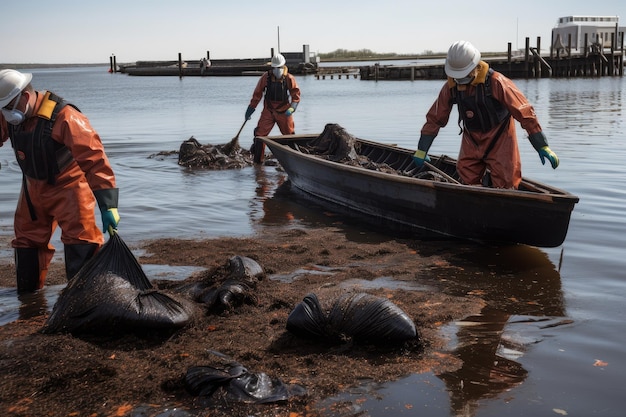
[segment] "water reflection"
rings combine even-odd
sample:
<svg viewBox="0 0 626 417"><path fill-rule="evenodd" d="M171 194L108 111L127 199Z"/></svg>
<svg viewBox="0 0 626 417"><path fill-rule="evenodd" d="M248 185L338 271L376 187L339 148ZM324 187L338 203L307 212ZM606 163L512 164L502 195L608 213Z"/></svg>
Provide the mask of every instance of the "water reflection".
<svg viewBox="0 0 626 417"><path fill-rule="evenodd" d="M449 392L452 416L474 416L482 400L496 398L505 392L512 396L510 389L524 382L528 372L515 359L523 355L528 346L541 341L545 336L538 331L568 323L561 319L565 314L560 275L545 253L535 247L521 246L491 247L469 246L451 257L454 264L460 268L459 273L441 278L448 293L459 295L476 295L488 302L480 315L468 317L446 329L454 332L454 353L463 363L458 370L437 375L444 381ZM512 326L515 330L507 333Z"/></svg>
<svg viewBox="0 0 626 417"><path fill-rule="evenodd" d="M34 293L20 294L17 297L20 304L19 309L19 319L24 320L41 316L47 312L48 308L47 300L44 291L38 291Z"/></svg>
<svg viewBox="0 0 626 417"><path fill-rule="evenodd" d="M450 242L449 252L444 255L456 269L452 275L448 267L434 272L434 278L446 293L461 296L475 296L487 301L487 306L478 314L443 327L442 334L450 339L449 348L462 364L458 369L434 376L430 374L409 376L400 380L381 385L364 384L321 402L318 407L326 417L352 417L364 415L391 415L390 410L405 416L423 416L426 409L429 416L474 416L479 414L481 405L490 400L498 399L505 395L510 398L515 398L514 387L524 383L529 373L518 360L528 349L571 321L566 319L560 275L545 254L538 249L525 246L489 247ZM446 392L449 400L449 410L441 409L442 392ZM436 379L442 382L443 386L437 384Z"/></svg>
<svg viewBox="0 0 626 417"><path fill-rule="evenodd" d="M444 268L432 271L432 277L446 293L457 296L474 296L482 299L488 304L480 313L444 327L441 332L448 337L453 354L462 361L461 367L454 371L437 375L445 384L450 400L451 416L475 416L482 401L499 397L504 393L513 396L510 390L515 386L523 383L528 373L517 360L529 346L542 340L544 336L535 331L538 327L558 324L565 313L565 309L560 274L544 252L534 247L521 245L501 246L476 245L463 242L451 242L446 251L437 250L455 268ZM421 256L429 256L434 249L426 247L420 250Z"/></svg>
<svg viewBox="0 0 626 417"><path fill-rule="evenodd" d="M520 81L528 98L538 108L546 108L547 114L539 116L550 135L563 133L580 137L585 135L594 136L620 136L623 131L623 93L622 80L618 77L600 81L591 78L568 80L560 80Z"/></svg>
<svg viewBox="0 0 626 417"><path fill-rule="evenodd" d="M51 307L56 301L60 292L65 286L65 284L59 285L46 286L42 289L34 293L22 294L18 295L15 287L9 288L0 288L0 326L17 320L25 320L41 316L49 312Z"/></svg>
<svg viewBox="0 0 626 417"><path fill-rule="evenodd" d="M501 343L501 336L509 318L506 312L488 307L484 309L480 315L467 318L460 326L456 335L458 347L454 351L456 356L463 360L461 368L453 372L449 372L438 375L445 383L450 395L450 406L454 416L474 416L481 400L496 397L524 381L528 373L520 364L499 354Z"/></svg>
<svg viewBox="0 0 626 417"><path fill-rule="evenodd" d="M442 334L450 339L449 348L462 364L459 369L438 375L404 379L379 386L369 385L352 389L322 402L318 405L333 416L375 415L376 410L398 408L398 392L407 392L407 385L413 387L406 402L434 408L441 404L440 392L442 388L432 383L432 376L442 381L449 398L449 410L437 410L437 415L475 416L482 402L506 395L515 396L511 389L525 381L529 373L518 360L526 350L569 321L563 318L566 314L560 274L545 252L537 248L523 245L499 246L480 245L461 241L439 241L414 239L415 248L421 256L439 255L447 259L450 265L432 271L422 284L435 284L448 294L464 297L471 296L482 298L488 304L478 315L467 317L442 329ZM291 225L297 222L320 226L341 225L342 231L365 240L378 236L370 227L351 216L328 217L337 207L330 207L323 202L307 198L290 188L289 182L282 179L270 187L259 170L257 197L263 200L263 215L259 223L265 225ZM423 407L413 409L402 408L402 415L423 415ZM392 238L388 233L379 235L381 239ZM342 406L340 411L330 403Z"/></svg>

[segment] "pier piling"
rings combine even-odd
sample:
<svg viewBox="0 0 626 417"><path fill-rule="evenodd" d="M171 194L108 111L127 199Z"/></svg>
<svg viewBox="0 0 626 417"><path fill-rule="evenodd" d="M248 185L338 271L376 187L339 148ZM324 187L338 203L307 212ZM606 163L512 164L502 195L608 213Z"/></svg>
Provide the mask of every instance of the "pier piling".
<svg viewBox="0 0 626 417"><path fill-rule="evenodd" d="M499 57L492 54L482 58L493 68L510 78L555 78L615 76L623 76L624 66L624 51L623 32L621 32L622 45L616 45L615 36L612 36L611 48L586 48L578 54L573 53L571 34L569 35L565 46L561 47L551 46L549 56L541 56L541 38L537 37L535 46L530 46L530 38L526 38L524 53L521 57L514 56L510 42L508 44L506 56ZM409 65L382 65L378 63L372 65L360 67L360 79L365 80L402 80L429 79L446 79L443 67L444 55L440 64L428 65L413 64ZM559 41L552 45L562 45Z"/></svg>

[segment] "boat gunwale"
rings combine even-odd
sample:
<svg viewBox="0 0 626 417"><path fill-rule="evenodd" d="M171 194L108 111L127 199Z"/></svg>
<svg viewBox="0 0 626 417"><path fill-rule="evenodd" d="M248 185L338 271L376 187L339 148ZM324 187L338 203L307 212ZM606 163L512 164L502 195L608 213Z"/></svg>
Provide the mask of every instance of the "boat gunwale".
<svg viewBox="0 0 626 417"><path fill-rule="evenodd" d="M277 140L286 140L299 141L319 137L314 134L295 134L291 135L267 136L256 136L270 146L279 146L288 152L301 158L310 159L322 164L363 175L384 179L392 177L394 182L401 182L409 184L418 184L425 187L436 189L444 189L459 190L471 194L498 196L523 200L530 200L562 204L568 203L573 207L579 201L578 197L564 190L533 180L523 178L524 181L535 187L539 188L540 192L520 190L481 187L430 180L377 171L358 166L348 165L322 158L318 155L303 153ZM385 148L392 152L401 151L400 153L413 153L409 149L358 138L357 140L366 144L380 148ZM447 158L456 163L454 159L445 155L439 155L435 157Z"/></svg>

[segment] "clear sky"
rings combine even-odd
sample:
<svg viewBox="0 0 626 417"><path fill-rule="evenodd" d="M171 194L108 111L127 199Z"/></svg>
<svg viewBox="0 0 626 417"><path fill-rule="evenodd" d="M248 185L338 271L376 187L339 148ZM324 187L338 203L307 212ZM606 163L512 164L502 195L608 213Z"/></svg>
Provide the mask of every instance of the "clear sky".
<svg viewBox="0 0 626 417"><path fill-rule="evenodd" d="M52 0L11 0L2 3L0 63L107 63L113 53L118 63L133 62L139 60L176 60L179 52L186 61L200 59L209 51L212 59L268 57L272 48L290 52L301 52L303 44L309 44L311 52L331 52L337 49L357 50L368 49L378 53L388 52L420 54L426 51L445 52L453 41L462 39L470 41L482 51L506 51L510 41L513 49L524 48L526 36L535 47L537 37L541 37L542 49L547 50L551 39L551 31L559 17L570 15L608 15L620 17L620 26L626 26L626 0L591 1L587 0L541 0L481 2L462 0L425 1L413 0L288 0L284 1L240 0Z"/></svg>

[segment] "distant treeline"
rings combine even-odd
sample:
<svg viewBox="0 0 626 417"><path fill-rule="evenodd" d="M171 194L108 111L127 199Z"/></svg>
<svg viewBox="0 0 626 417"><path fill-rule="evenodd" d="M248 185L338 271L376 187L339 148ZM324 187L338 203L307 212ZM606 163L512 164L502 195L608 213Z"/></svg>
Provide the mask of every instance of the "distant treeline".
<svg viewBox="0 0 626 417"><path fill-rule="evenodd" d="M428 57L445 56L445 53L439 53L437 54L432 51L426 51L421 54L409 54L387 53L376 53L369 49L352 50L342 49L336 49L335 51L324 53L317 53L321 60L359 60L382 59L408 59L420 57Z"/></svg>
<svg viewBox="0 0 626 417"><path fill-rule="evenodd" d="M335 51L324 53L317 53L321 61L353 61L376 60L412 59L439 58L445 58L447 53L445 52L435 52L431 50L426 50L420 54L377 53L369 49L354 50L340 49L336 49ZM482 52L483 57L498 56L504 54L501 52Z"/></svg>

